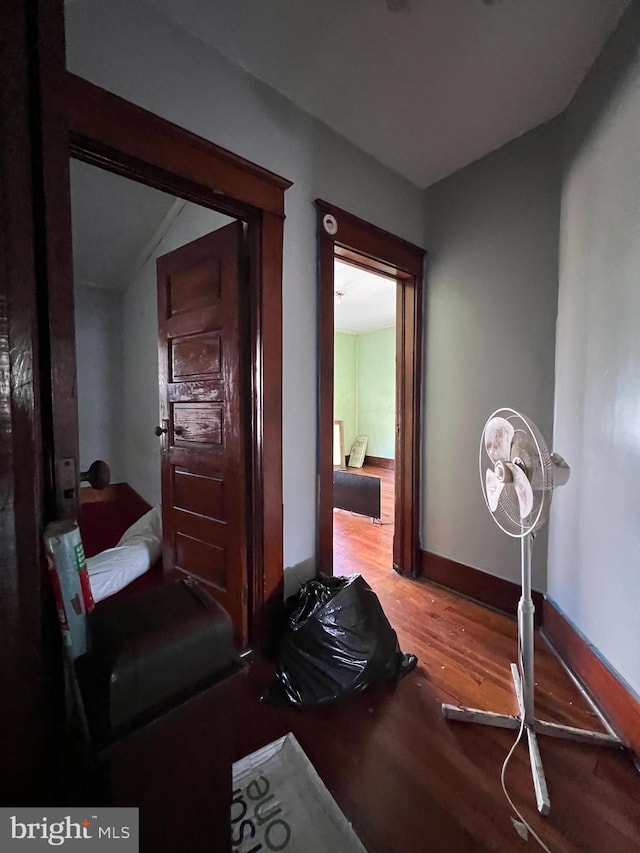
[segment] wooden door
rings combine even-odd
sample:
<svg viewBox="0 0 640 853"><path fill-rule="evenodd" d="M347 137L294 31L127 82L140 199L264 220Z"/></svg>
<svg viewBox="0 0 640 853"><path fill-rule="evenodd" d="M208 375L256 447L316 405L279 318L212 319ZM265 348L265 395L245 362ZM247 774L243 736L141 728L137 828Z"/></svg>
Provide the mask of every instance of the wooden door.
<svg viewBox="0 0 640 853"><path fill-rule="evenodd" d="M177 570L195 576L232 616L236 641L245 646L248 635L247 484L244 362L241 351L242 319L240 271L243 240L243 224L235 222L157 259L159 335L159 366L162 467L163 557L165 571Z"/></svg>

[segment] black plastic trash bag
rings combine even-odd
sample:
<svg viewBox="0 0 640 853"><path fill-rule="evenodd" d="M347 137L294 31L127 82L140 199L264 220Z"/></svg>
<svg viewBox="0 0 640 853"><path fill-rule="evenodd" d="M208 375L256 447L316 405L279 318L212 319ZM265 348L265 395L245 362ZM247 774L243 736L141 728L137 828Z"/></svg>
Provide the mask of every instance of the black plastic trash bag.
<svg viewBox="0 0 640 853"><path fill-rule="evenodd" d="M298 594L287 601L288 616L286 629L279 645L277 675L262 698L269 702L288 702L300 708L307 708L334 701L344 695L363 690L371 684L399 679L417 664L417 656L401 653L395 632L389 623L374 592L359 574L348 577L320 576L304 584Z"/></svg>

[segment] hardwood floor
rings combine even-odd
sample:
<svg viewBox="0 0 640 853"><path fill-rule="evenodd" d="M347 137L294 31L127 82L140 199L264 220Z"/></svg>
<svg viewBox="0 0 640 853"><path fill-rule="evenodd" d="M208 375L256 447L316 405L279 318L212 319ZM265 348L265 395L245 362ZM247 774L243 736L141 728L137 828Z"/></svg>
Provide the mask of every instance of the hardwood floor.
<svg viewBox="0 0 640 853"><path fill-rule="evenodd" d="M513 732L444 720L439 705L445 701L512 713L516 711L508 666L515 656L516 621L423 581L405 579L390 571L392 525L378 525L365 518L338 511L334 515L337 574L361 573L375 590L404 650L419 655L418 667L397 684L377 686L329 706L304 712L261 704L258 698L274 673L271 664L257 660L247 672L236 714L237 758L292 730L369 853L417 853L453 851L531 851L539 849L534 841L524 842L515 832L500 784L501 764L515 737ZM629 853L640 850L640 777L628 754L540 737L541 749L551 800L551 814L543 819L536 810L526 747L521 743L509 766L506 783L514 801L553 853ZM601 724L542 639L536 647L537 684L536 709L542 718L600 730Z"/></svg>
<svg viewBox="0 0 640 853"><path fill-rule="evenodd" d="M369 466L361 468L348 468L350 473L380 477L381 483L381 522L374 522L369 518L341 509L335 509L333 514L334 528L334 574L351 574L357 572L364 574L371 568L387 569L391 567L392 563L394 500L394 470Z"/></svg>

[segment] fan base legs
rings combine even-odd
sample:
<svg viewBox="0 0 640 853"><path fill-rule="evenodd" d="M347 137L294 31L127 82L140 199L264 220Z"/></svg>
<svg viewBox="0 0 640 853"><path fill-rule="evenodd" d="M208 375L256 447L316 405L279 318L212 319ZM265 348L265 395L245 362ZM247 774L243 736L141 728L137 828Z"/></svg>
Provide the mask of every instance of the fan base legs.
<svg viewBox="0 0 640 853"><path fill-rule="evenodd" d="M536 797L538 811L545 816L550 813L550 801L543 766L536 735L540 734L613 748L619 748L623 746L619 738L613 735L556 724L539 720L532 716L529 720L525 713L520 674L516 663L511 663L511 671L519 707L519 716L484 711L473 708L464 708L449 704L442 704L443 715L448 719L516 730L523 724L527 735L532 776Z"/></svg>

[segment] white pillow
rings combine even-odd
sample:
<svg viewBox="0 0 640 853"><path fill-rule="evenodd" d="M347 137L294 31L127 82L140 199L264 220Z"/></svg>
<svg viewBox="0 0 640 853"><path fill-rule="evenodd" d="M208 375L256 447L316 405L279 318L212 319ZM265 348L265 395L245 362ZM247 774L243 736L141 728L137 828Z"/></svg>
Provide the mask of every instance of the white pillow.
<svg viewBox="0 0 640 853"><path fill-rule="evenodd" d="M133 540L142 539L145 541L161 542L162 535L161 522L161 511L159 506L155 506L135 522L127 529L118 542L116 547L127 544Z"/></svg>
<svg viewBox="0 0 640 853"><path fill-rule="evenodd" d="M126 530L116 547L108 549L86 560L94 602L98 602L116 593L148 570L160 556L162 547L161 516L159 507L154 507Z"/></svg>

